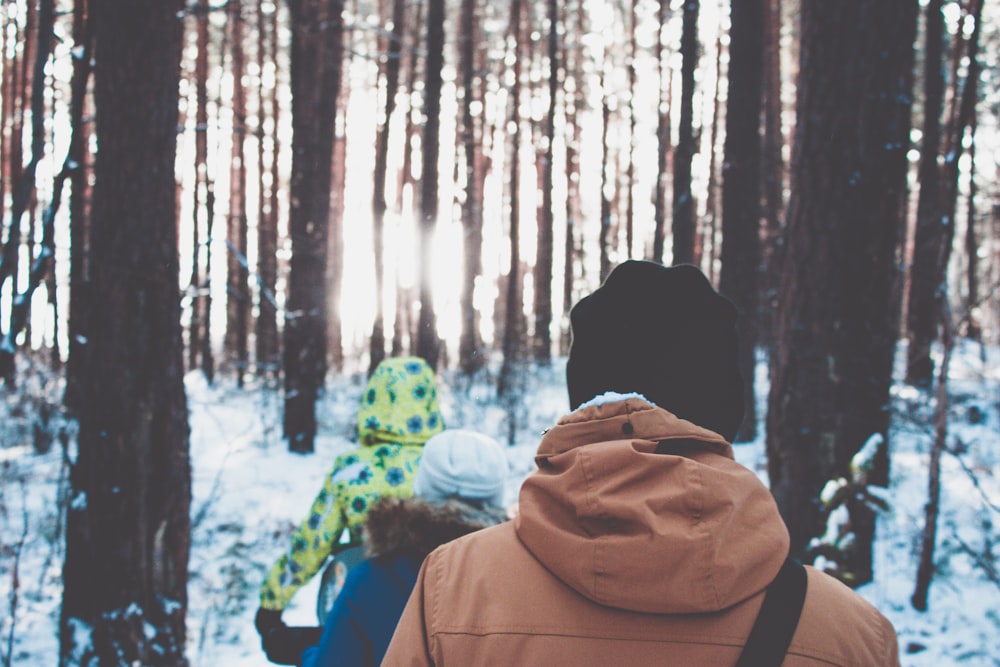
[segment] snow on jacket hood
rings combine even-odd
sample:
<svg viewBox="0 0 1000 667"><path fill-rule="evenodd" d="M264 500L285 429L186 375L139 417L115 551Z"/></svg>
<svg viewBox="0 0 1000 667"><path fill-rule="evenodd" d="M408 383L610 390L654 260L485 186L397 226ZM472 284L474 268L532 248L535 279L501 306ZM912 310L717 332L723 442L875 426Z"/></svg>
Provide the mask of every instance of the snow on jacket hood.
<svg viewBox="0 0 1000 667"><path fill-rule="evenodd" d="M522 543L552 574L585 597L602 605L645 613L682 614L720 611L738 603L767 588L788 554L789 536L772 496L753 472L733 461L732 446L717 434L686 421L637 397L615 402L588 405L562 418L542 439L535 458L539 468L522 486L515 528Z"/></svg>

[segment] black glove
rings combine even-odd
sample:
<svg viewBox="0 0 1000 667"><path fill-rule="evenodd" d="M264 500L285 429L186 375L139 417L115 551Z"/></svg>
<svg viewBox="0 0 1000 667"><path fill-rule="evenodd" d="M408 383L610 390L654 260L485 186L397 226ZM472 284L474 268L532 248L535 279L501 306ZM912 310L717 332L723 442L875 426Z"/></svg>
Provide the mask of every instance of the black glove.
<svg viewBox="0 0 1000 667"><path fill-rule="evenodd" d="M282 611L262 608L258 608L254 622L256 628L263 642L267 637L271 630L283 627L286 627L281 618Z"/></svg>
<svg viewBox="0 0 1000 667"><path fill-rule="evenodd" d="M322 627L289 627L283 624L281 626L270 630L263 640L263 648L269 660L274 663L285 665L299 665L304 651L309 647L319 643L322 633Z"/></svg>

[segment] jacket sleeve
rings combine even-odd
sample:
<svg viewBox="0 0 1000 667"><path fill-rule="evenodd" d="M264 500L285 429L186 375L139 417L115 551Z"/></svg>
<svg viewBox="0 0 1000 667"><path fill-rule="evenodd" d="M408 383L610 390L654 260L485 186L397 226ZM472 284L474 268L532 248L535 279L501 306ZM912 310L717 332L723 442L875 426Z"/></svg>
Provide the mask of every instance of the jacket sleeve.
<svg viewBox="0 0 1000 667"><path fill-rule="evenodd" d="M363 665L372 664L370 641L365 635L363 614L355 612L359 605L365 603L362 598L366 582L367 571L363 563L350 573L326 620L319 644L314 650L303 655L302 667L322 667L336 665Z"/></svg>
<svg viewBox="0 0 1000 667"><path fill-rule="evenodd" d="M393 635L382 663L382 667L429 667L436 664L431 656L430 645L430 629L428 625L428 618L433 612L430 603L433 599L434 585L433 578L428 573L433 566L434 554L426 558L420 569L417 580Z"/></svg>
<svg viewBox="0 0 1000 667"><path fill-rule="evenodd" d="M289 548L272 567L264 581L260 593L261 608L281 610L286 608L297 591L305 585L321 568L345 526L344 512L337 502L334 478L343 465L339 457L333 470L327 477L323 487L313 502L308 515L291 537Z"/></svg>

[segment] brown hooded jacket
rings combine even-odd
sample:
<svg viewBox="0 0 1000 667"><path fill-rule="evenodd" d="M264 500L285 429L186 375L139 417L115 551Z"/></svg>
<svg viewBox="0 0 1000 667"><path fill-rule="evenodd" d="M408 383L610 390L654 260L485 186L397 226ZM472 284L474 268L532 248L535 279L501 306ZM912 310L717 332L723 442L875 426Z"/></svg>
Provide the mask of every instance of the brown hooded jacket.
<svg viewBox="0 0 1000 667"><path fill-rule="evenodd" d="M734 462L731 447L722 437L635 397L582 408L564 418L543 437L536 458L539 468L521 487L519 514L515 522L480 531L439 548L426 559L383 664L397 665L625 665L730 666L736 663L770 583L788 555L789 537L771 495L751 471ZM890 623L866 601L832 578L809 567L806 603L783 665L787 667L822 666L893 667L899 664L896 635Z"/></svg>

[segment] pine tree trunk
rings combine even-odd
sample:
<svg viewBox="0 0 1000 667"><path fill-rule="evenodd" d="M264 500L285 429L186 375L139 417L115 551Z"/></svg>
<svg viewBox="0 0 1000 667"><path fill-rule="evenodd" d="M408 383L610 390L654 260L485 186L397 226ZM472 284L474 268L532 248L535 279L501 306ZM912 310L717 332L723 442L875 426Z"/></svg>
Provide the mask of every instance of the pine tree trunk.
<svg viewBox="0 0 1000 667"><path fill-rule="evenodd" d="M433 279L432 268L434 264L433 237L437 225L438 209L438 168L443 58L445 34L444 28L445 14L445 0L428 0L424 97L424 124L421 143L422 161L420 196L420 216L418 228L418 258L417 267L420 305L417 330L416 355L425 359L432 368L436 368L440 352L433 294Z"/></svg>
<svg viewBox="0 0 1000 667"><path fill-rule="evenodd" d="M673 252L672 264L693 263L695 259L695 213L692 189L692 162L695 150L695 140L693 122L693 102L699 47L697 31L700 0L688 0L684 3L681 45L682 61L682 79L681 106L678 143L675 154L673 192L672 248Z"/></svg>
<svg viewBox="0 0 1000 667"><path fill-rule="evenodd" d="M775 300L779 278L778 271L778 251L783 226L782 219L784 212L784 178L785 170L783 156L784 137L782 129L781 38L781 0L767 0L766 28L764 32L764 71L762 92L764 99L764 124L761 170L765 229L762 247L762 283L759 290L762 307L759 322L759 342L768 349L772 347L774 336L773 319L778 305Z"/></svg>
<svg viewBox="0 0 1000 667"><path fill-rule="evenodd" d="M722 65L724 48L721 31L717 37L715 47L716 64L715 71L715 82L712 101L712 111L710 137L708 146L709 160L705 221L699 226L696 249L696 264L706 267L706 273L711 283L716 284L715 268L716 261L720 256L717 240L719 221L719 203L718 186L719 174L717 165L719 120L721 104L721 89L723 81L723 70ZM707 259L703 258L707 251Z"/></svg>
<svg viewBox="0 0 1000 667"><path fill-rule="evenodd" d="M936 267L940 246L943 242L941 226L942 207L941 194L941 176L939 161L945 84L943 50L945 39L944 17L942 11L943 0L929 0L925 13L924 86L923 120L920 164L918 177L920 186L907 311L909 342L907 354L907 383L930 388L933 372L930 346L936 338L938 321Z"/></svg>
<svg viewBox="0 0 1000 667"><path fill-rule="evenodd" d="M74 5L73 22L73 40L81 50L73 62L73 96L70 111L71 138L68 155L78 166L71 176L71 192L69 202L70 234L70 247L78 250L69 256L69 278L70 288L68 330L69 345L66 372L66 386L63 404L72 412L76 412L81 398L80 394L87 353L89 301L89 264L85 250L89 245L89 210L90 190L89 185L92 161L89 149L90 124L82 122L89 97L87 93L91 70L90 62L93 51L93 33L88 17L89 0L80 0Z"/></svg>
<svg viewBox="0 0 1000 667"><path fill-rule="evenodd" d="M720 291L734 301L740 314L738 322L741 373L744 378L745 416L736 436L737 441L751 441L756 435L756 407L754 387L756 346L759 316L758 297L758 278L760 265L761 183L759 168L761 160L760 123L762 100L763 50L759 41L765 26L766 0L742 0L731 4L730 58L722 191L722 239Z"/></svg>
<svg viewBox="0 0 1000 667"><path fill-rule="evenodd" d="M670 120L670 106L667 101L670 96L670 75L665 82L664 75L669 69L669 53L663 48L670 10L670 0L659 0L658 14L659 24L656 45L656 54L659 88L658 101L659 99L657 134L657 178L654 196L654 233L652 261L662 264L664 255L666 220L666 192L668 165L668 156L670 152L671 133Z"/></svg>
<svg viewBox="0 0 1000 667"><path fill-rule="evenodd" d="M498 396L502 398L508 397L513 387L522 352L521 346L523 298L520 265L520 139L521 57L515 57L513 61L513 83L511 87L511 112L510 131L511 151L509 182L510 213L509 228L510 262L505 280L504 319L502 343L503 358L498 383ZM522 0L511 0L510 32L513 36L515 56L519 56L522 49Z"/></svg>
<svg viewBox="0 0 1000 667"><path fill-rule="evenodd" d="M327 298L326 273L332 154L340 71L342 28L342 0L291 0L289 4L292 29L291 75L292 121L292 170L290 192L289 232L292 242L284 332L285 409L284 430L291 452L313 452L316 427L315 403L326 374Z"/></svg>
<svg viewBox="0 0 1000 667"><path fill-rule="evenodd" d="M264 2L257 0L257 55L258 77L257 101L258 181L257 257L258 311L255 323L255 369L259 376L274 375L277 362L277 335L275 290L277 269L277 211L278 171L274 167L278 151L277 66L277 42L276 23L277 5L272 8L270 21L264 10ZM275 75L270 92L266 89L264 73L269 62L274 64ZM272 132L269 138L265 133L266 119L270 115Z"/></svg>
<svg viewBox="0 0 1000 667"><path fill-rule="evenodd" d="M850 459L874 432L885 436L889 423L889 391L898 317L895 295L906 197L906 179L912 88L913 43L916 31L917 1L890 3L874 0L845 3L805 0L802 5L802 33L792 193L785 244L779 301L782 305L771 364L767 441L771 487L792 536L792 553L802 555L810 538L824 530L818 496L826 480L849 475ZM871 579L871 547L875 517L863 507L851 506L851 520L857 546L842 565L857 585ZM884 447L869 478L871 484L886 484L888 477L888 457Z"/></svg>
<svg viewBox="0 0 1000 667"><path fill-rule="evenodd" d="M256 356L259 371L278 375L279 362L279 347L276 292L278 266L277 262L279 206L278 195L281 188L280 173L281 144L279 137L280 114L279 91L281 84L278 56L279 50L279 5L275 5L269 21L265 22L262 14L260 31L261 35L267 30L269 47L267 56L274 68L274 80L269 94L267 107L271 119L270 162L267 168L270 175L270 182L267 200L258 225L258 259L257 269L261 295L256 331ZM260 169L264 172L265 166L262 162Z"/></svg>
<svg viewBox="0 0 1000 667"><path fill-rule="evenodd" d="M227 314L225 344L227 362L236 374L237 386L242 387L248 363L248 337L250 313L249 274L247 262L248 244L246 189L245 139L246 135L246 90L243 82L245 63L243 17L240 0L229 0L227 8L231 42L232 94L232 118L230 176L227 227Z"/></svg>
<svg viewBox="0 0 1000 667"><path fill-rule="evenodd" d="M100 150L96 156L89 253L93 292L88 365L81 379L77 460L71 471L72 503L67 516L60 664L184 666L187 567L190 544L190 470L180 311L174 175L182 33L181 2L137 3L130 0L94 0L89 7L95 38L95 83L96 131Z"/></svg>
<svg viewBox="0 0 1000 667"><path fill-rule="evenodd" d="M477 119L473 112L477 86L477 47L481 40L478 27L478 3L474 0L463 0L461 11L461 45L460 56L463 96L462 102L460 138L464 156L466 192L462 208L462 221L464 233L464 273L460 301L462 324L459 347L459 364L464 372L471 373L482 367L486 361L486 354L479 329L480 325L479 314L474 302L476 282L482 273L482 262L484 177L482 173L484 165L480 155L480 143L482 136L482 115Z"/></svg>
<svg viewBox="0 0 1000 667"><path fill-rule="evenodd" d="M553 170L556 108L559 85L559 24L558 1L548 0L547 5L549 23L548 38L548 106L544 129L544 155L542 169L542 199L540 221L538 228L536 262L534 272L535 310L535 361L546 366L551 363L551 345L553 260L554 250Z"/></svg>

